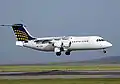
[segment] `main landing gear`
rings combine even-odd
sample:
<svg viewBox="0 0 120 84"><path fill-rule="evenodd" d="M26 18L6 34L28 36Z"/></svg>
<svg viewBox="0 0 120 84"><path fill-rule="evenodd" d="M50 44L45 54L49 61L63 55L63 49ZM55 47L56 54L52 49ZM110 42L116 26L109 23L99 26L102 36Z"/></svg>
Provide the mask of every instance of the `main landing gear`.
<svg viewBox="0 0 120 84"><path fill-rule="evenodd" d="M66 51L65 53L66 55L70 55L70 51Z"/></svg>
<svg viewBox="0 0 120 84"><path fill-rule="evenodd" d="M70 55L70 51L66 51L65 54L66 55ZM56 55L59 56L61 55L61 52L56 52Z"/></svg>
<svg viewBox="0 0 120 84"><path fill-rule="evenodd" d="M61 55L61 52L56 52L56 55L59 56Z"/></svg>

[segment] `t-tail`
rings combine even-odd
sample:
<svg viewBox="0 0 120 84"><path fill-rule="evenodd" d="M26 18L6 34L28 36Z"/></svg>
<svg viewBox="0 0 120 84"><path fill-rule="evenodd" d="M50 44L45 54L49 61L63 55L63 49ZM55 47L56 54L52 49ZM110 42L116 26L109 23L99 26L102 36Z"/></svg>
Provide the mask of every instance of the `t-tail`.
<svg viewBox="0 0 120 84"><path fill-rule="evenodd" d="M22 24L15 24L11 26L13 27L12 28L15 34L17 42L18 41L26 41L35 39L36 38L31 35L30 34L27 30L25 26Z"/></svg>
<svg viewBox="0 0 120 84"><path fill-rule="evenodd" d="M24 44L22 43L30 40L34 40L36 38L32 36L27 30L25 26L26 25L20 24L14 24L12 25L0 25L3 26L11 26L15 34L16 38L16 45L22 46Z"/></svg>

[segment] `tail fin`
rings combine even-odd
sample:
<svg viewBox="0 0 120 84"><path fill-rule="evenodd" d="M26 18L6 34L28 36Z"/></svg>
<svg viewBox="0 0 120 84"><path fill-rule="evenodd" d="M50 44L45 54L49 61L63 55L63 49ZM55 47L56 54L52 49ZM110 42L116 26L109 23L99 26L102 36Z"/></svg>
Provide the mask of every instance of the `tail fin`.
<svg viewBox="0 0 120 84"><path fill-rule="evenodd" d="M19 41L24 41L36 39L31 35L30 34L27 30L25 26L22 24L13 24L12 27L14 32L16 36L16 40Z"/></svg>

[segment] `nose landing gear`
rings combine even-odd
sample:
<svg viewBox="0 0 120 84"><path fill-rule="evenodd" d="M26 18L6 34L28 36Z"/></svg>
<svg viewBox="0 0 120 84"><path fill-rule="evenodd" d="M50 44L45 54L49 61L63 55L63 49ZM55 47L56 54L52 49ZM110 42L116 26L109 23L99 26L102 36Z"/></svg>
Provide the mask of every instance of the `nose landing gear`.
<svg viewBox="0 0 120 84"><path fill-rule="evenodd" d="M107 51L103 49L103 52L106 53L107 53Z"/></svg>

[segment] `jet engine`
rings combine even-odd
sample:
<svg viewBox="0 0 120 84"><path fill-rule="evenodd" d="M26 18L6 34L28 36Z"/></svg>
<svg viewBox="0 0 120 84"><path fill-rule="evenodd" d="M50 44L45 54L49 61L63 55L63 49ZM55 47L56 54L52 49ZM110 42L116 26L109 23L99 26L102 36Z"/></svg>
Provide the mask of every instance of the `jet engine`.
<svg viewBox="0 0 120 84"><path fill-rule="evenodd" d="M54 47L60 49L60 51L65 51L71 46L71 42L67 40L68 41L58 40L60 41L55 41L53 44Z"/></svg>
<svg viewBox="0 0 120 84"><path fill-rule="evenodd" d="M71 46L71 42L67 40L61 42L64 44L62 46L67 49Z"/></svg>

